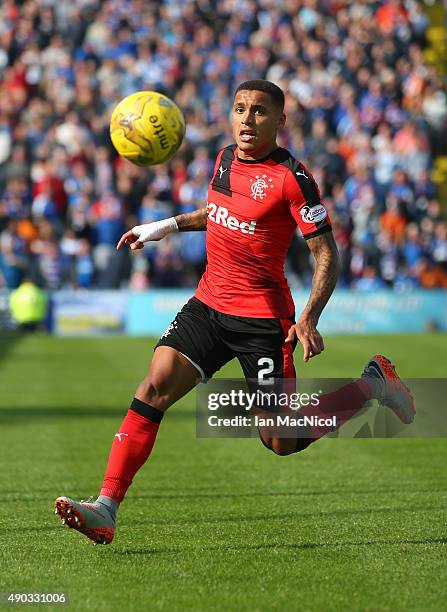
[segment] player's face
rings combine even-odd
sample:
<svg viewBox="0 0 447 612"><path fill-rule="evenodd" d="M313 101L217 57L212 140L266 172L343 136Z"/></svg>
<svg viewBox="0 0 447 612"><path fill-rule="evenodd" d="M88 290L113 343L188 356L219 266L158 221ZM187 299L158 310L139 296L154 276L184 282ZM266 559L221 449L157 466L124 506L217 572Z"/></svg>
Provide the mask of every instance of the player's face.
<svg viewBox="0 0 447 612"><path fill-rule="evenodd" d="M232 123L233 135L239 150L238 155L243 159L260 159L266 156L277 147L276 142L277 130L285 124L285 115L273 102L270 94L260 91L242 90L237 92L234 101L232 115Z"/></svg>

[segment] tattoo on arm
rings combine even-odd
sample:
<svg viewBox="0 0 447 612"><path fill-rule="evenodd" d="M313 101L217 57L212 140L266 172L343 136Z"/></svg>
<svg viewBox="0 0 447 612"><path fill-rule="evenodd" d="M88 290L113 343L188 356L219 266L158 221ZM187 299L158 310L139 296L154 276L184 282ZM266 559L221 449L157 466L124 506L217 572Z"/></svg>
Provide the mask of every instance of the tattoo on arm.
<svg viewBox="0 0 447 612"><path fill-rule="evenodd" d="M207 212L206 208L201 208L196 211L189 213L182 214L175 217L178 227L179 232L194 231L201 231L206 230L207 224Z"/></svg>
<svg viewBox="0 0 447 612"><path fill-rule="evenodd" d="M314 319L316 324L336 285L339 275L340 267L338 250L331 231L309 239L307 243L314 257L316 262L311 291L308 302L302 313Z"/></svg>

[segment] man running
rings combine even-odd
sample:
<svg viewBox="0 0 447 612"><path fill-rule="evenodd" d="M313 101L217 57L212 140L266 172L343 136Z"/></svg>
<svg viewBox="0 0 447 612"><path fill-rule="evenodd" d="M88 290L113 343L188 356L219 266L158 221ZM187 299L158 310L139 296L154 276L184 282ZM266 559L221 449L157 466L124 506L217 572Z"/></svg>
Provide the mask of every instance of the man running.
<svg viewBox="0 0 447 612"><path fill-rule="evenodd" d="M201 379L210 378L227 362L237 356L246 379L294 379L293 349L298 340L302 345L304 362L324 351L323 340L317 329L319 318L336 285L339 268L338 254L328 215L313 177L304 165L277 144L277 131L285 125L284 94L280 88L268 81L254 80L242 83L236 90L231 119L235 144L225 148L218 154L209 188L207 207L194 212L132 228L121 237L117 248L141 249L147 241L161 240L170 233L207 230L207 267L195 294L178 314L157 344L148 373L138 387L130 407L113 441L104 481L98 498L80 502L62 496L55 501L55 510L65 524L81 532L96 543L110 543L114 536L117 510L135 475L150 455L165 411L193 388ZM411 394L400 380L388 359L377 354L370 360L360 379L320 399L320 409L324 414L342 405L349 418L369 400L375 398L392 408L402 421L408 423L413 420L414 410ZM284 272L286 255L297 226L304 237L315 260L315 270L308 302L296 322L294 304ZM287 455L301 451L327 431L319 431L306 437L286 438L261 428L259 434L264 445L278 455Z"/></svg>

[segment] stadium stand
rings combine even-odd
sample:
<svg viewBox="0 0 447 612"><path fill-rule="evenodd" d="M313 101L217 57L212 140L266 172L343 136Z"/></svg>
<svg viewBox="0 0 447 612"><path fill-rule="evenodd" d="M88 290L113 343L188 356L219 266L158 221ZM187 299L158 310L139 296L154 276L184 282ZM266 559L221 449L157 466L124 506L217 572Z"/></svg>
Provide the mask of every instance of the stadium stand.
<svg viewBox="0 0 447 612"><path fill-rule="evenodd" d="M251 78L266 78L279 84L287 94L287 124L279 142L305 163L315 176L330 212L343 263L341 286L367 291L388 286L397 289L447 287L447 223L445 215L447 171L447 98L445 88L445 28L434 8L412 0L342 2L335 0L212 0L151 2L140 0L73 0L69 2L3 0L0 9L0 285L14 290L26 275L50 290L65 287L133 288L194 286L205 265L204 235L182 234L132 256L115 250L116 241L126 227L203 207L215 153L231 141L228 123L232 92L239 82ZM179 154L167 165L143 170L116 156L109 139L108 122L113 107L123 96L142 89L160 90L176 100L185 113L188 133ZM312 274L306 245L297 237L290 250L289 277L293 287L308 286Z"/></svg>

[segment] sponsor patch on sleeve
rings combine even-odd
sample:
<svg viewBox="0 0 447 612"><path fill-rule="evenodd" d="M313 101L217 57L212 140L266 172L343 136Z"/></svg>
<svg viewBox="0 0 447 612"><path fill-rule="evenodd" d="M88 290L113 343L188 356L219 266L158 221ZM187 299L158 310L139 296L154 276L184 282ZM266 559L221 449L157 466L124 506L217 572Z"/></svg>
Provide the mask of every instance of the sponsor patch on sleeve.
<svg viewBox="0 0 447 612"><path fill-rule="evenodd" d="M309 224L313 224L317 223L321 221L327 217L327 212L325 208L322 204L319 204L311 207L306 205L301 208L300 212L303 222Z"/></svg>

